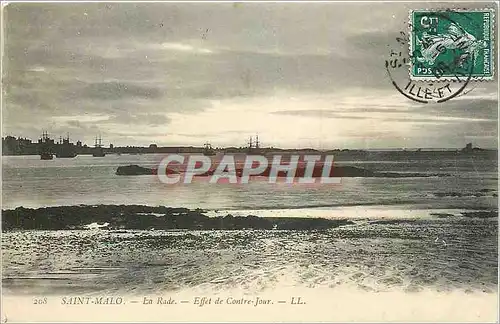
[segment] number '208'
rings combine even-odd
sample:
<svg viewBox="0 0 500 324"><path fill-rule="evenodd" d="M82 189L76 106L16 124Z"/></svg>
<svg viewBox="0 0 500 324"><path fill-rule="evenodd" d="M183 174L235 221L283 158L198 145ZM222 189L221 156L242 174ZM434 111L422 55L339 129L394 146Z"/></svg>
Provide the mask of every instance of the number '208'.
<svg viewBox="0 0 500 324"><path fill-rule="evenodd" d="M34 298L33 300L33 304L47 304L47 298L45 297L41 298Z"/></svg>

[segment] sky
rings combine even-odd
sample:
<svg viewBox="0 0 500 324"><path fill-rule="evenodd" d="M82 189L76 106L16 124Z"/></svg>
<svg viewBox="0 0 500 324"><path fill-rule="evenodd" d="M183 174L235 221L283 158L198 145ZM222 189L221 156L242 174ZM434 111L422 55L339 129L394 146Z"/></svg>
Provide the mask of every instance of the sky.
<svg viewBox="0 0 500 324"><path fill-rule="evenodd" d="M38 139L44 130L56 139L69 133L72 141L80 140L91 145L96 135L102 135L103 144L146 146L155 142L158 146L201 145L208 141L214 146L245 146L249 137L258 134L263 146L366 149L387 148L459 148L470 142L482 148L497 148L498 126L498 91L496 81L476 83L472 92L441 104L422 104L411 101L396 92L390 82L384 66L389 46L406 26L409 9L433 6L425 3L266 3L10 3L3 11L4 50L3 71L2 134Z"/></svg>

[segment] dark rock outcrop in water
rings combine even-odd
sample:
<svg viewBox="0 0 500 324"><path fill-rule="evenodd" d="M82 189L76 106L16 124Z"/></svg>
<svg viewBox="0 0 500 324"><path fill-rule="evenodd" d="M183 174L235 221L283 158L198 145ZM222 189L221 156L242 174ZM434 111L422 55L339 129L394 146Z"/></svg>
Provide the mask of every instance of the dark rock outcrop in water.
<svg viewBox="0 0 500 324"><path fill-rule="evenodd" d="M462 214L464 217L473 218L497 218L498 216L499 215L497 210L492 210L494 211L476 211L466 212L462 212Z"/></svg>
<svg viewBox="0 0 500 324"><path fill-rule="evenodd" d="M130 165L126 166L121 166L117 168L116 174L119 175L156 175L157 173L157 169L153 168L149 168L143 167L136 165ZM166 174L176 174L179 172L167 168L166 170Z"/></svg>
<svg viewBox="0 0 500 324"><path fill-rule="evenodd" d="M376 177L389 178L404 178L425 177L446 177L450 176L450 174L442 173L420 173L416 172L410 173L404 172L377 172L372 176Z"/></svg>
<svg viewBox="0 0 500 324"><path fill-rule="evenodd" d="M83 229L86 225L94 223L100 224L109 223L104 229L139 229L144 230L148 229L167 230L183 229L190 230L210 230L267 229L308 230L323 230L353 223L347 220L338 220L314 218L294 218L286 217L266 218L254 216L236 217L229 215L222 217L209 217L205 215L203 210L199 209L192 210L184 208L156 207L137 205L110 205L80 206L66 206L32 209L20 207L13 210L2 210L2 225L3 231L14 230L54 230Z"/></svg>
<svg viewBox="0 0 500 324"><path fill-rule="evenodd" d="M497 193L495 189L483 189L479 190L468 190L461 192L454 191L444 192L436 192L433 194L437 197L458 197L456 198L465 197L498 197Z"/></svg>
<svg viewBox="0 0 500 324"><path fill-rule="evenodd" d="M330 171L330 177L376 177L395 178L418 177L450 176L449 174L433 173L412 173L390 172L376 172L362 168L350 166L334 166ZM121 166L117 168L116 175L157 175L157 169L146 168L136 165L130 165L128 166ZM323 176L323 167L314 167L312 175L313 178L318 178ZM298 167L296 172L295 177L304 177L306 168L304 167ZM210 176L214 174L215 168L201 174L194 174L198 177ZM260 176L269 177L271 172L271 167L269 167L261 173ZM287 172L279 171L276 177L287 177ZM235 171L237 176L241 177L244 169L238 168ZM166 174L176 174L180 172L166 168Z"/></svg>
<svg viewBox="0 0 500 324"><path fill-rule="evenodd" d="M350 166L333 166L330 170L329 177L372 177L376 174L369 170L361 168ZM318 178L323 176L323 167L318 165L314 167L312 174L312 178ZM305 177L306 167L302 167L298 166L296 170L295 177ZM260 176L268 177L270 176L272 167L267 167ZM286 177L288 176L287 172L282 171L277 172L277 177ZM240 177L242 173L242 169L236 169L236 174Z"/></svg>
<svg viewBox="0 0 500 324"><path fill-rule="evenodd" d="M116 173L118 175L155 175L157 174L157 170L143 167L136 165L130 165L126 166L121 166L117 168Z"/></svg>

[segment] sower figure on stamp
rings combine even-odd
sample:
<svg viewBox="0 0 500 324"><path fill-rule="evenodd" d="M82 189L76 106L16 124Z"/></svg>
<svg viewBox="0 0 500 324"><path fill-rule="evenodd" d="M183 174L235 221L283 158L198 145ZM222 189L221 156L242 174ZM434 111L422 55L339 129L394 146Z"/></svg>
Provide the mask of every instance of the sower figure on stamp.
<svg viewBox="0 0 500 324"><path fill-rule="evenodd" d="M460 49L464 51L460 56L457 63L457 67L461 67L466 58L473 54L476 56L479 49L485 45L478 41L475 37L455 24L453 23L449 26L447 34L442 34L432 35L426 32L423 33L421 39L417 38L417 44L421 46L421 51L422 57L417 57L418 62L427 63L430 65L434 65L436 58L447 49L451 50Z"/></svg>

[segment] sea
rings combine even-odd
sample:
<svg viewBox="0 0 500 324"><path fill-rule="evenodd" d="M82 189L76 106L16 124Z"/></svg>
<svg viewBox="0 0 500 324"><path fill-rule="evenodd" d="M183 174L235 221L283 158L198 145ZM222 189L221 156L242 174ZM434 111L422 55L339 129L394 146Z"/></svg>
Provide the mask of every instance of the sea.
<svg viewBox="0 0 500 324"><path fill-rule="evenodd" d="M211 184L206 181L195 181L189 184L166 185L154 175L120 176L114 174L118 166L134 164L154 168L164 156L159 154L127 155L108 155L100 159L90 156L44 161L37 156L7 156L2 158L2 209L74 205L123 204L200 208L210 216L219 215L277 217L313 217L350 219L352 224L325 230L219 230L215 231L109 230L103 229L51 231L20 230L4 232L2 236L3 292L18 295L88 293L119 293L136 294L186 291L190 289L214 291L239 290L246 294L291 287L333 290L345 289L363 292L399 292L411 294L426 291L440 293L485 294L497 298L498 279L498 217L478 217L476 211L498 211L498 155L448 154L440 156L430 152L420 154L418 159L391 158L389 153L384 159L340 160L335 165L351 165L375 171L407 173L416 172L434 174L428 177L372 178L343 178L340 184L294 184L251 181L247 184Z"/></svg>
<svg viewBox="0 0 500 324"><path fill-rule="evenodd" d="M40 160L39 156L5 156L2 160L2 209L11 209L21 206L28 208L86 204L138 204L142 205L199 208L213 210L235 210L264 212L267 217L276 213L302 217L317 212L317 208L327 207L327 215L335 216L341 213L356 214L357 206L371 206L385 209L398 208L403 205L410 210L426 209L497 208L496 192L498 181L497 154L475 156L471 155L448 155L445 159L430 152L426 158L394 161L389 153L386 160L335 161L334 165L351 165L375 171L409 173L422 173L452 175L440 177L383 178L343 178L341 184L312 185L279 183L271 184L264 180L252 181L248 184L211 184L202 179L189 184L166 185L155 176L116 176L117 166L132 165L155 168L166 155L156 154L128 155L108 155L102 159L83 155L73 158L48 160ZM359 217L370 217L366 212Z"/></svg>

